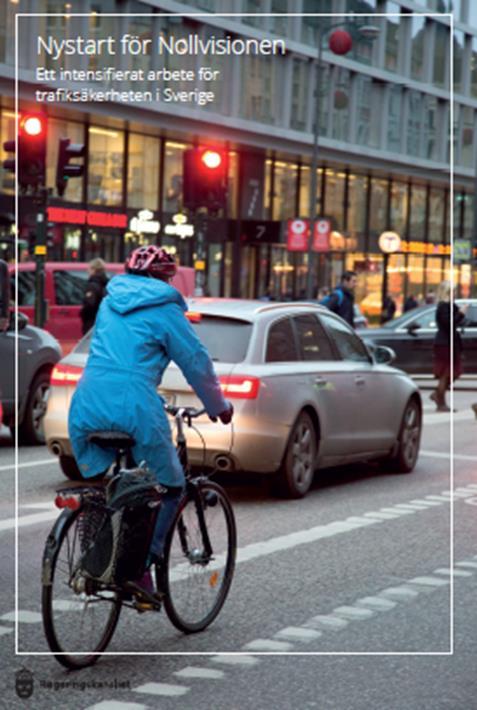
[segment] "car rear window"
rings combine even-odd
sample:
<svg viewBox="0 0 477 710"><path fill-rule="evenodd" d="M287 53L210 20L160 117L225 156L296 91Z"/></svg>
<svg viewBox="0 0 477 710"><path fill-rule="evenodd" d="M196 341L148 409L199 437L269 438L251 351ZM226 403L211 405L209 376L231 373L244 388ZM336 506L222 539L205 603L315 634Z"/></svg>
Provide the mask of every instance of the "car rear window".
<svg viewBox="0 0 477 710"><path fill-rule="evenodd" d="M252 323L233 318L229 318L210 316L202 314L199 322L191 322L192 327L201 341L208 351L213 361L232 363L237 363L243 361L246 355L252 330Z"/></svg>
<svg viewBox="0 0 477 710"><path fill-rule="evenodd" d="M243 362L247 351L253 324L236 319L202 316L200 321L191 323L194 330L214 361L232 363ZM89 353L92 332L90 332L75 346L75 352L85 354Z"/></svg>

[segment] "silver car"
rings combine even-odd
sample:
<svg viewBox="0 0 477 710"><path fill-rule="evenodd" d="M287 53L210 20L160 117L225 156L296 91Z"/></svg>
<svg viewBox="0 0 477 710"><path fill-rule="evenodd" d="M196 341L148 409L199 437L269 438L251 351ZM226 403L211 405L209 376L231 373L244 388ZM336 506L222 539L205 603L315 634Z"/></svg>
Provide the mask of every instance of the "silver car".
<svg viewBox="0 0 477 710"><path fill-rule="evenodd" d="M197 420L197 433L189 429L188 442L191 461L225 471L244 470L275 475L278 487L285 496L299 498L308 492L315 469L371 459L383 459L397 471L413 471L419 451L422 416L421 398L417 387L405 373L389 366L394 354L388 348L376 347L373 353L343 320L322 306L302 303L264 303L259 301L216 299L189 300L189 320L211 355L226 398L232 400L235 410L233 429L210 421L206 415ZM70 397L86 361L90 341L86 338L55 368L45 422L47 441L50 450L59 456L64 472L73 478L79 475L72 459L66 423ZM175 364L171 364L164 374L160 390L166 401L179 405L202 406Z"/></svg>

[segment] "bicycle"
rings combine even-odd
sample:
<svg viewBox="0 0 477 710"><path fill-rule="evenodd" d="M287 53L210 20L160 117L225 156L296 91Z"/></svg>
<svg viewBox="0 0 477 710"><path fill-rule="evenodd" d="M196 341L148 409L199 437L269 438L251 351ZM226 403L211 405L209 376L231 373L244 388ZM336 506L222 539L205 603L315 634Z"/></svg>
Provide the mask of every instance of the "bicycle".
<svg viewBox="0 0 477 710"><path fill-rule="evenodd" d="M167 405L165 410L175 418L177 429L176 446L186 477L185 489L172 525L166 538L162 563L154 567L156 589L160 591L152 600L134 594L131 578L106 583L83 572L81 564L99 534L106 515L111 514L108 504L108 492L113 485L132 472L125 467L131 464L131 449L135 442L133 438L120 432L94 432L90 437L98 445L115 450L115 462L111 476L92 485L87 484L57 491L56 505L63 509L46 541L42 567L42 613L44 629L48 644L56 659L68 669L80 669L94 664L105 651L113 636L123 605L141 611L157 611L163 606L171 623L186 634L202 631L214 621L225 603L234 573L236 553L236 524L231 504L224 489L204 474L194 475L189 464L184 422L192 428L192 421L206 412L190 407L175 407ZM141 488L141 496L146 491L147 502L140 512L137 538L134 542L134 554L127 562L134 575L132 579L139 579L144 566L163 489L156 483Z"/></svg>

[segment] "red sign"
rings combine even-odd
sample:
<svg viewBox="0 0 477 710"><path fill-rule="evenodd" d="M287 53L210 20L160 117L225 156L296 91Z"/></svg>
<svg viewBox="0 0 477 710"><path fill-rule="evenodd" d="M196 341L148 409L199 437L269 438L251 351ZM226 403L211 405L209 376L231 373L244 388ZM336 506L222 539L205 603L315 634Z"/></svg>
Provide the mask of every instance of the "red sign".
<svg viewBox="0 0 477 710"><path fill-rule="evenodd" d="M48 207L47 213L49 222L76 224L85 224L98 227L123 228L127 228L128 219L127 214L103 212L59 207Z"/></svg>
<svg viewBox="0 0 477 710"><path fill-rule="evenodd" d="M329 251L330 242L330 238L331 228L330 221L326 219L319 219L315 222L314 227L313 251L320 252Z"/></svg>
<svg viewBox="0 0 477 710"><path fill-rule="evenodd" d="M307 251L310 231L309 223L309 219L294 219L288 220L287 229L287 247L288 251L302 252ZM316 252L320 252L329 251L330 245L331 225L329 219L317 219L314 224L314 233L312 249Z"/></svg>
<svg viewBox="0 0 477 710"><path fill-rule="evenodd" d="M289 219L287 225L287 250L296 252L299 251L305 252L308 248L309 230L309 224L308 220L296 219Z"/></svg>

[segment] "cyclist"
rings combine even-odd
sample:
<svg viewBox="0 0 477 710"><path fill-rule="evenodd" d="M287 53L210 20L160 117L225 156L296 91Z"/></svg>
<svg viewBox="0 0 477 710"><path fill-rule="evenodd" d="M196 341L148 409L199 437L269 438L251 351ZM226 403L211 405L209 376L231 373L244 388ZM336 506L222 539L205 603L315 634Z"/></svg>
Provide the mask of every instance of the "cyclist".
<svg viewBox="0 0 477 710"><path fill-rule="evenodd" d="M172 359L179 367L188 382L202 401L209 415L228 425L233 415L233 407L223 396L209 355L193 330L184 313L187 307L182 295L169 284L177 269L174 259L162 248L151 245L135 249L126 261L126 274L115 276L107 285L107 294L100 306L94 329L87 363L72 400L68 424L74 454L83 477L90 478L107 470L114 460L114 452L102 449L88 441L88 435L94 430L114 430L128 432L136 441L132 454L136 462L145 461L161 485L167 488L159 512L149 554L148 565L161 560L164 542L178 506L185 481L184 474L171 438L169 422L157 389L165 369ZM138 585L148 593L152 591L151 577L148 571Z"/></svg>

